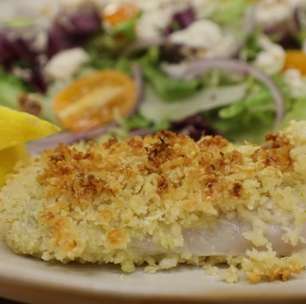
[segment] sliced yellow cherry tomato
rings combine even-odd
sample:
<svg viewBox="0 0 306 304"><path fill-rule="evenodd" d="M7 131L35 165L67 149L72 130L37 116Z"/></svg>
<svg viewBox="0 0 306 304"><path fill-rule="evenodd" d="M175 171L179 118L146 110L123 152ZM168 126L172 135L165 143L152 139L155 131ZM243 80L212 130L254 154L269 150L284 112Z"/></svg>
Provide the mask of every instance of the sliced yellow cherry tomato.
<svg viewBox="0 0 306 304"><path fill-rule="evenodd" d="M285 68L285 70L291 69L295 69L299 70L302 74L306 75L306 55L304 52L300 51L288 51L286 55Z"/></svg>
<svg viewBox="0 0 306 304"><path fill-rule="evenodd" d="M135 17L139 14L139 9L135 4L131 3L123 3L121 4L111 4L107 5L103 11L102 16L105 23L110 26L115 26L123 22L125 22Z"/></svg>
<svg viewBox="0 0 306 304"><path fill-rule="evenodd" d="M2 185L5 181L7 174L12 171L18 161L23 160L27 158L27 153L25 147L25 143L34 140L47 136L60 130L59 128L30 114L13 110L5 107L0 106L0 185Z"/></svg>
<svg viewBox="0 0 306 304"><path fill-rule="evenodd" d="M85 131L108 123L114 120L116 114L123 117L128 115L135 105L137 100L136 85L132 78L120 72L112 70L104 70L102 71L94 72L75 81L68 86L55 97L53 107L58 118L64 127L73 131Z"/></svg>

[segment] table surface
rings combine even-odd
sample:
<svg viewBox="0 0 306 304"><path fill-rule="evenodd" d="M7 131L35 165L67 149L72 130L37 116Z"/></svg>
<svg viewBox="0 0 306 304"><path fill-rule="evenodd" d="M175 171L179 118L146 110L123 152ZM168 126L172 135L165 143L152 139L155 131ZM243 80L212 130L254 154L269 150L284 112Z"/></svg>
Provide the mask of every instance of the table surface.
<svg viewBox="0 0 306 304"><path fill-rule="evenodd" d="M9 301L11 300L1 299L0 297L0 304L19 304L17 302Z"/></svg>

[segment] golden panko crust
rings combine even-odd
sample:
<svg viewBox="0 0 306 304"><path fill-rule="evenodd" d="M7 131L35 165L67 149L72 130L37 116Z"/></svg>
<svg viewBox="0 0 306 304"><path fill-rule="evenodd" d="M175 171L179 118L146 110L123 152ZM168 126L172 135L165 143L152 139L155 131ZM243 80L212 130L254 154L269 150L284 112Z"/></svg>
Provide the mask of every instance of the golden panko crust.
<svg viewBox="0 0 306 304"><path fill-rule="evenodd" d="M288 221L296 223L292 231L284 232L284 237L292 244L299 242L296 232L298 225L305 222L303 201L306 196L306 170L301 170L301 164L305 162L306 148L306 123L294 123L282 133L268 135L264 144L258 147L248 144L235 146L220 136L204 137L197 142L186 136L164 131L151 136L130 138L125 140L110 139L103 143L93 142L72 146L60 145L55 149L47 151L20 167L0 193L1 215L5 229L4 239L16 253L35 255L45 260L58 260L65 263L71 261L121 264L123 271L132 271L135 265L147 264L152 267L162 258L143 255L132 248L133 241L150 238L159 246L173 254L184 242L182 234L183 228L211 226L221 218L237 218L249 221L254 229L246 235L255 248L259 243L266 244L264 237L264 224L261 228L258 223L271 223L288 225ZM248 278L252 281L290 278L290 269L295 273L300 266L283 265L272 277L259 272L248 270ZM176 254L177 261L193 262L194 256ZM26 224L28 233L23 231Z"/></svg>

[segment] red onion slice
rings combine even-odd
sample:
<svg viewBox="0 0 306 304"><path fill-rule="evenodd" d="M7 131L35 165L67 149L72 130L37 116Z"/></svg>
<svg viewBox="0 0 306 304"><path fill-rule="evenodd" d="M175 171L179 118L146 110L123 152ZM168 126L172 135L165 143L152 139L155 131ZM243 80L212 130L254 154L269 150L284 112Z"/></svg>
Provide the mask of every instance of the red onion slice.
<svg viewBox="0 0 306 304"><path fill-rule="evenodd" d="M132 67L132 72L134 80L136 84L137 95L137 99L136 103L134 107L129 114L130 116L136 113L139 108L140 105L144 99L144 83L142 70L138 64L134 64Z"/></svg>
<svg viewBox="0 0 306 304"><path fill-rule="evenodd" d="M72 144L81 141L86 141L94 139L104 135L108 133L113 129L115 129L117 125L114 123L105 127L97 128L89 131L76 133L68 132L64 132L53 135L40 140L31 142L26 146L30 154L35 155L40 153L47 149L51 149L55 147L60 144ZM144 136L148 135L152 133L152 131L145 129L137 129L130 132L129 133L130 136Z"/></svg>
<svg viewBox="0 0 306 304"><path fill-rule="evenodd" d="M240 35L241 38L239 40L237 44L236 51L237 52L233 53L233 57L236 57L245 45L248 38L255 30L256 29L255 10L253 6L251 6L246 11L242 26L243 27L243 31Z"/></svg>
<svg viewBox="0 0 306 304"><path fill-rule="evenodd" d="M31 142L27 146L29 153L34 155L42 152L47 149L53 148L62 143L65 144L72 144L76 142L84 140L88 140L96 138L105 134L115 127L115 124L107 125L109 126L94 129L84 132L72 133L74 132L62 132L45 138L40 140Z"/></svg>
<svg viewBox="0 0 306 304"><path fill-rule="evenodd" d="M248 75L253 77L257 80L261 82L270 90L275 106L276 117L275 120L275 128L279 125L283 118L285 113L284 106L285 102L282 94L272 79L267 75L256 67L252 66L245 62L239 60L221 59L203 59L205 60L194 61L187 64L182 68L178 70L179 75L175 75L176 69L169 67L168 71L170 75L177 78L184 77L193 78L202 75L211 70L215 69L228 72L232 72L244 75ZM168 67L164 67L165 72Z"/></svg>

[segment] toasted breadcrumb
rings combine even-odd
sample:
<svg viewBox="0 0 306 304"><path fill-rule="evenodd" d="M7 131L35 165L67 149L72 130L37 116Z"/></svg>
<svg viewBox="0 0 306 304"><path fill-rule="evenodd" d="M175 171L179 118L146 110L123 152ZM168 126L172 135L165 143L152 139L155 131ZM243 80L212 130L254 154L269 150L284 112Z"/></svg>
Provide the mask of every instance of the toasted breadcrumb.
<svg viewBox="0 0 306 304"><path fill-rule="evenodd" d="M168 269L182 263L205 266L210 265L207 258L201 260L187 252L179 252L184 243L183 229L213 225L223 217L233 217L249 222L252 230L243 233L255 249L268 246L269 242L265 237L266 223L283 225L287 229L282 237L289 243L295 245L303 241L299 236L299 227L305 223L306 181L306 123L293 122L285 132L267 136L267 142L259 147L248 144L236 146L219 136L202 138L198 143L186 136L164 131L152 136L136 137L125 140L110 139L106 141L72 146L60 145L55 149L47 151L20 167L0 193L0 213L4 228L4 240L15 253L37 256L45 260L57 260L63 263L72 261L96 263L109 263L120 264L123 271L134 271L136 265L148 265L146 270ZM295 257L281 257L252 250L238 263L229 261L227 257L220 257L229 267L227 281L234 282L239 279L238 268L242 269L249 281L254 283L265 280L285 280L304 269L304 264ZM169 254L144 254L132 247L136 240L145 243L148 238Z"/></svg>
<svg viewBox="0 0 306 304"><path fill-rule="evenodd" d="M292 277L300 273L304 270L305 266L305 262L298 256L293 256L280 258L276 256L276 253L271 250L261 252L254 249L247 253L247 257L243 258L242 265L242 269L245 273L248 280L252 283L258 283L262 281L274 281L278 280L285 281L289 280Z"/></svg>

